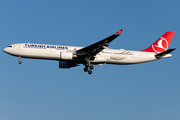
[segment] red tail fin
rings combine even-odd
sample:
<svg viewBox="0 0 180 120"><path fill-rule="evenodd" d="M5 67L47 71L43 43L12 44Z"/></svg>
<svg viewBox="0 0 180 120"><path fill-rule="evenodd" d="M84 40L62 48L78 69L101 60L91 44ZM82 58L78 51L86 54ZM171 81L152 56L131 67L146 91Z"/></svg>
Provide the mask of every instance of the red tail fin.
<svg viewBox="0 0 180 120"><path fill-rule="evenodd" d="M149 47L146 49L141 51L146 52L153 52L157 53L165 51L168 47L175 33L176 32L167 32L162 36L155 42Z"/></svg>

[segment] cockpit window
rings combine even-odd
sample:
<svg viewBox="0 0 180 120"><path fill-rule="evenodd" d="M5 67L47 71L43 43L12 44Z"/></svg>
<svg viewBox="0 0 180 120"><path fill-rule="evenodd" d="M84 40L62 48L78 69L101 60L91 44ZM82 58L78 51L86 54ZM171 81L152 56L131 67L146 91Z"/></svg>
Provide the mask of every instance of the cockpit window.
<svg viewBox="0 0 180 120"><path fill-rule="evenodd" d="M7 47L11 47L13 46L9 46Z"/></svg>

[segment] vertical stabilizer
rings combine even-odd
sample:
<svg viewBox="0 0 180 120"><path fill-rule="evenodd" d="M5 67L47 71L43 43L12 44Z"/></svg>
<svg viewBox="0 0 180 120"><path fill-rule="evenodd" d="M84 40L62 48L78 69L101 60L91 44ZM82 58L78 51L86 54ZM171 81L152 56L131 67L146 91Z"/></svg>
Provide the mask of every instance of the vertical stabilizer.
<svg viewBox="0 0 180 120"><path fill-rule="evenodd" d="M168 47L175 33L176 32L166 32L165 34L161 36L158 40L151 45L151 46L144 50L141 51L143 52L152 52L159 53L164 51L167 50Z"/></svg>

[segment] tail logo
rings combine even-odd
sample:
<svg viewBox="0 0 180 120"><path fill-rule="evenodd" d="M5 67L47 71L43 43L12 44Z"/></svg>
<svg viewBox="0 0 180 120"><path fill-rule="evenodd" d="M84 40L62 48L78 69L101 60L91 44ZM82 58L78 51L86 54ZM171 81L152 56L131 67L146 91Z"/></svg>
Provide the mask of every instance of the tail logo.
<svg viewBox="0 0 180 120"><path fill-rule="evenodd" d="M155 52L160 52L166 50L168 47L168 42L165 38L161 37L158 41L153 44L152 47Z"/></svg>

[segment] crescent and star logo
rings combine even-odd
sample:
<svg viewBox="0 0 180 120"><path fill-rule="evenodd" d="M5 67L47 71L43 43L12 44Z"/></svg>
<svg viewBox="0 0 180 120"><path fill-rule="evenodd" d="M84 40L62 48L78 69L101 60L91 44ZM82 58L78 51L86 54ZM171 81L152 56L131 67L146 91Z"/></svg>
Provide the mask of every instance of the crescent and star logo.
<svg viewBox="0 0 180 120"><path fill-rule="evenodd" d="M160 41L158 41L152 45L153 50L156 52L160 52L165 51L168 47L168 41L164 38L162 37L158 40Z"/></svg>

